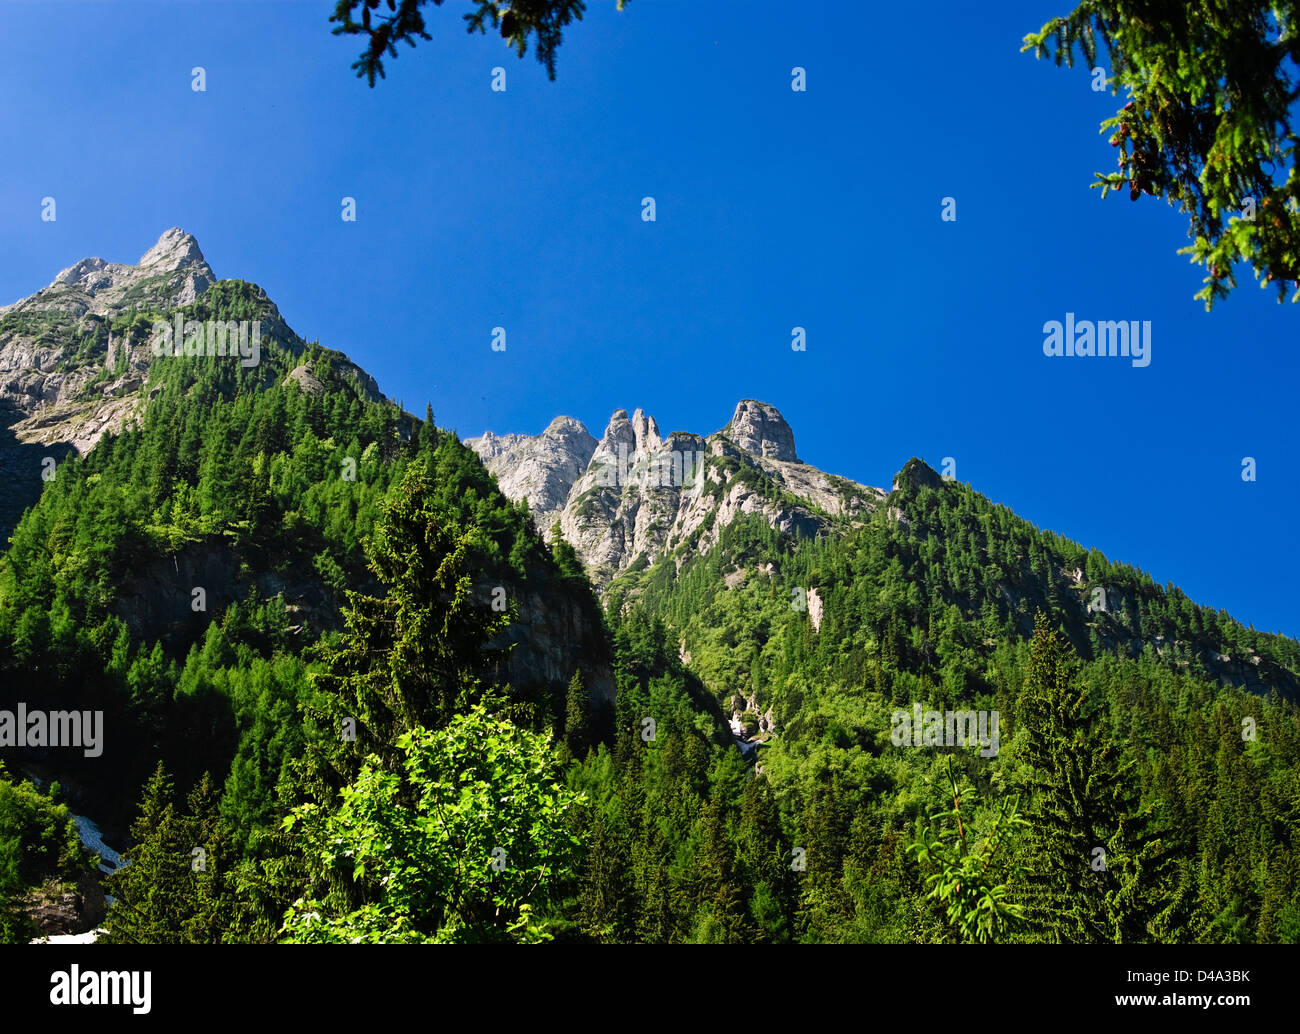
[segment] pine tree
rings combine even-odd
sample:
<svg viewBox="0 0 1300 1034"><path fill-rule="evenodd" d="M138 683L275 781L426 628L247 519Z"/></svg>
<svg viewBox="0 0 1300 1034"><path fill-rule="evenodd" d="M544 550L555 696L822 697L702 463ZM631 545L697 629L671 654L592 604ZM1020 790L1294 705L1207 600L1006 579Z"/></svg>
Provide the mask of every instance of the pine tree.
<svg viewBox="0 0 1300 1034"><path fill-rule="evenodd" d="M135 844L127 853L127 862L108 878L109 893L117 899L106 919L109 943L170 944L213 944L227 939L238 904L233 888L234 849L228 828L219 813L220 795L206 772L188 795L186 812L178 812L174 799L174 785L161 762L143 788L140 813L130 831Z"/></svg>
<svg viewBox="0 0 1300 1034"><path fill-rule="evenodd" d="M190 866L194 887L194 910L183 926L185 943L221 943L230 927L237 904L233 887L234 846L230 832L219 811L221 795L213 785L209 773L205 772L187 798L187 813L179 822L181 843L190 845Z"/></svg>
<svg viewBox="0 0 1300 1034"><path fill-rule="evenodd" d="M801 939L808 941L835 941L849 909L849 902L842 888L843 868L844 824L840 803L843 798L837 783L828 788L823 787L804 815L803 828L798 842L792 849L791 865L799 863L803 869L792 869L800 892L800 911L798 917Z"/></svg>
<svg viewBox="0 0 1300 1034"><path fill-rule="evenodd" d="M602 943L628 943L633 937L633 921L629 880L630 861L626 840L607 819L603 811L598 810L589 832L580 890L580 924L586 934Z"/></svg>
<svg viewBox="0 0 1300 1034"><path fill-rule="evenodd" d="M476 7L464 16L468 33L486 33L489 26L502 37L521 58L526 54L530 37L535 38L536 57L546 68L550 79L555 80L555 56L562 39L562 30L574 20L582 20L587 0L475 0ZM335 9L329 20L340 23L333 34L362 34L368 37L366 48L352 66L359 78L366 77L370 87L374 87L377 76L385 78L384 57L397 57L396 42L403 41L414 47L416 39L429 40L421 8L430 3L440 7L444 0L388 0L390 15L378 14L372 26L372 10L378 8L378 0L336 0ZM361 9L361 21L354 20L351 16L359 5ZM617 0L617 9L621 11L628 0Z"/></svg>
<svg viewBox="0 0 1300 1034"><path fill-rule="evenodd" d="M711 943L741 944L752 941L754 931L748 919L743 894L734 877L733 850L726 833L724 813L720 803L715 796L704 804L700 817L700 828L704 843L697 861L697 870L700 898L696 914L695 939Z"/></svg>
<svg viewBox="0 0 1300 1034"><path fill-rule="evenodd" d="M1192 244L1182 250L1207 268L1206 287L1196 295L1209 308L1236 286L1235 263L1250 262L1257 278L1278 283L1278 302L1284 299L1288 280L1297 284L1292 300L1300 302L1300 137L1294 122L1298 82L1300 14L1295 3L1266 0L1201 0L1153 5L1147 0L1090 0L1025 37L1025 49L1073 66L1077 47L1091 68L1096 68L1103 45L1113 74L1106 84L1117 94L1122 86L1131 99L1101 127L1115 131L1110 143L1119 150L1119 171L1095 175L1103 193L1124 188L1134 202L1144 193L1163 198L1189 216Z"/></svg>
<svg viewBox="0 0 1300 1034"><path fill-rule="evenodd" d="M475 598L471 552L477 537L473 530L461 532L434 501L435 485L425 464L416 461L386 499L367 550L371 569L387 589L382 598L350 591L344 615L347 629L340 646L324 649L325 672L318 676L319 685L329 693L326 713L322 716L338 735L350 718L355 724L357 750L342 745L320 747L347 782L355 776L361 755L375 753L391 765L398 736L417 727L438 729L485 695L480 676L509 649L487 649L485 644L507 626L510 616Z"/></svg>
<svg viewBox="0 0 1300 1034"><path fill-rule="evenodd" d="M1027 676L1017 712L1024 737L1026 762L1031 766L1032 806L1025 895L1029 919L1052 941L1077 943L1120 942L1147 939L1154 885L1166 875L1162 841L1148 832L1149 815L1132 815L1127 781L1131 776L1131 764L1121 764L1103 726L1086 712L1086 695L1075 679L1072 651L1040 612L1037 616Z"/></svg>
<svg viewBox="0 0 1300 1034"><path fill-rule="evenodd" d="M738 831L737 860L741 880L749 895L750 912L758 928L760 938L776 944L789 940L794 906L794 874L790 868L791 854L781 830L779 812L766 776L756 775L748 781L742 801Z"/></svg>
<svg viewBox="0 0 1300 1034"><path fill-rule="evenodd" d="M182 926L194 915L194 884L190 878L191 854L175 811L173 784L161 761L143 789L139 815L129 831L136 844L127 852L127 864L117 869L106 881L109 894L116 899L106 918L107 942L121 944L183 944Z"/></svg>
<svg viewBox="0 0 1300 1034"><path fill-rule="evenodd" d="M566 699L565 742L573 756L580 759L584 757L590 744L589 727L589 702L588 693L580 670L575 670L568 686Z"/></svg>
<svg viewBox="0 0 1300 1034"><path fill-rule="evenodd" d="M1014 930L1024 918L1024 908L1009 901L1008 876L1014 879L1018 869L1007 859L1013 848L1008 843L1027 822L1020 816L1018 798L1004 798L996 804L993 821L981 837L974 832L975 795L967 780L957 777L949 754L946 774L951 796L951 810L931 816L932 821L949 824L936 836L924 825L917 840L908 848L929 872L925 881L930 886L929 897L946 906L946 920L965 943L986 943Z"/></svg>

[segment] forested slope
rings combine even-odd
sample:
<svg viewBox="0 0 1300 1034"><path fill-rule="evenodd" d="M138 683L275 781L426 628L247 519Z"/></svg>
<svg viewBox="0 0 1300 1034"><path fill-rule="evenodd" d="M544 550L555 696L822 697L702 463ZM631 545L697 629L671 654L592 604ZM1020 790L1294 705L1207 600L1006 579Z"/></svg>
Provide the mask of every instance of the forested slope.
<svg viewBox="0 0 1300 1034"><path fill-rule="evenodd" d="M784 503L732 513L609 583L602 614L575 550L559 536L550 545L458 438L382 399L343 355L297 339L254 285L218 280L180 310L193 320L268 320L260 361L251 367L222 356L155 356L141 381L138 417L59 465L0 557L0 709L103 710L104 750L96 756L43 746L5 752L11 770L34 764L59 776L68 798L118 830L131 863L109 879L112 941L813 941L1053 940L1294 941L1300 938L1300 726L1295 705L1300 649L1294 640L1257 633L1128 567L1037 528L913 460L881 503L847 521L781 522ZM27 936L21 901L34 885L87 871L51 799L6 777L7 836L39 863L5 869L6 936ZM965 746L897 736L898 714L995 714L994 740ZM112 333L133 348L165 308L111 314ZM754 473L741 487L777 498L787 489ZM726 722L732 711L745 731L742 751Z"/></svg>
<svg viewBox="0 0 1300 1034"><path fill-rule="evenodd" d="M1004 834L997 878L1024 905L1069 886L1098 909L1090 923L1073 928L1041 912L1028 923L1008 922L1005 936L1053 939L1294 940L1300 935L1297 891L1300 731L1295 704L1298 645L1291 639L1257 633L1141 573L1035 527L912 460L868 525L841 538L794 539L757 520L734 522L711 551L678 567L670 559L612 583L612 604L663 619L671 639L716 698L771 717L775 735L760 734L759 766L775 794L789 847L805 846L808 867L797 906L785 926L811 938L893 940L947 935L919 893L923 871L903 850L929 815L952 808L947 757L953 755L986 798L975 827L993 821L995 803L1018 795L1033 825ZM999 713L1000 751L894 744L891 717L919 705L925 712L973 709ZM1105 782L1121 789L1120 798L1077 815L1065 785L1044 785L1043 776L1080 766L1093 781L1085 795L1098 799ZM1037 839L1052 821L1059 826L1056 856ZM1107 872L1093 871L1098 846L1111 856ZM1044 714L1047 697L1061 713Z"/></svg>

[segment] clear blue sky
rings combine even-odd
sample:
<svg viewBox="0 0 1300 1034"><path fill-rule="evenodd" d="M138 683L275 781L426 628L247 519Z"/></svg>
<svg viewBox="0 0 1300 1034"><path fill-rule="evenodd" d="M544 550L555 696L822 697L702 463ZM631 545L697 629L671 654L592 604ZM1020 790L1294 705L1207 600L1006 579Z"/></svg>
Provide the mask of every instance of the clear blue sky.
<svg viewBox="0 0 1300 1034"><path fill-rule="evenodd" d="M566 35L553 84L531 54L521 62L496 37L465 36L461 0L428 10L433 40L402 52L373 91L349 69L360 41L330 35L330 0L4 4L9 54L1 65L0 304L28 295L85 255L132 263L172 224L194 233L217 275L259 282L299 334L347 352L407 407L461 432L540 432L555 414L577 416L599 437L613 409L643 407L667 430L716 431L745 396L776 404L793 426L801 459L882 488L909 457L955 458L957 477L1033 522L1131 563L1260 629L1300 634L1300 563L1294 547L1300 306L1280 306L1250 280L1211 315L1194 298L1202 273L1174 252L1186 242L1186 220L1160 202L1101 197L1088 183L1115 159L1097 124L1117 107L1081 67L1071 72L1019 52L1022 36L1071 6L1068 0L937 5L633 0L621 15L600 1ZM1070 311L1082 319L1151 320L1154 360L1143 370L1122 359L1044 358L1042 325ZM357 198L358 222L340 220L341 197ZM42 197L57 198L57 223L40 221ZM957 198L957 223L940 221L942 197ZM640 199L656 197L657 223L641 222ZM794 65L807 68L807 93L789 89ZM506 93L489 90L494 65L507 68ZM490 351L491 328L507 328L507 351ZM1242 457L1256 457L1258 482L1241 481ZM790 350L793 326L807 328L807 352ZM207 92L190 90L192 67L206 68Z"/></svg>

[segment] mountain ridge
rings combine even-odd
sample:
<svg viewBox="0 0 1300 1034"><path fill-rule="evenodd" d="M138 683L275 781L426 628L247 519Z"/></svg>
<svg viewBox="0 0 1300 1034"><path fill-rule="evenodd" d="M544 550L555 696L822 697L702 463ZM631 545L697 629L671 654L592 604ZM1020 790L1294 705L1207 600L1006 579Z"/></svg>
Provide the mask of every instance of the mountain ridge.
<svg viewBox="0 0 1300 1034"><path fill-rule="evenodd" d="M934 533L902 501L923 490L947 493L950 483L917 457L904 464L886 492L821 470L799 459L793 430L775 405L744 397L721 429L705 435L689 431L662 433L655 418L641 410L616 409L598 440L574 417L556 416L539 435L485 433L462 443L477 455L508 500L528 507L540 533L553 538L554 528L575 551L595 589L603 595L617 582L621 593L643 572L666 562L677 575L694 558L707 555L730 525L753 518L794 542L844 537L862 528L883 506L886 519L923 538ZM39 464L49 455L85 454L107 433L117 433L142 414L158 388L144 392L154 359L146 335L153 319L179 311L202 318L207 298L263 318L267 343L283 350L290 360L281 379L307 394L326 398L346 379L362 398L391 405L370 376L341 353L312 346L320 359L305 361L308 345L285 324L278 309L261 288L241 281L217 281L193 236L174 227L164 232L134 267L86 258L62 270L48 287L6 308L0 318L0 390L0 466L20 487L8 495L0 529L6 535L17 515L40 494ZM1031 599L1059 607L1069 586L1091 586L1078 563L1073 566L1061 557L1036 561L1040 570L1053 567ZM1223 680L1258 686L1250 668L1214 643L1197 648ZM1129 630L1105 640L1135 650L1161 641ZM1081 620L1087 625L1102 621L1087 605ZM1124 594L1115 591L1109 612L1123 608ZM1007 600L1020 599L1008 574ZM1087 630L1078 624L1074 638L1083 642Z"/></svg>
<svg viewBox="0 0 1300 1034"><path fill-rule="evenodd" d="M547 535L557 520L563 537L574 546L599 589L628 567L653 562L660 554L698 542L706 552L720 531L740 514L759 512L784 531L810 537L864 519L887 493L820 470L798 459L791 427L774 405L742 398L724 427L706 436L684 430L663 435L654 417L640 410L615 409L599 442L573 417L557 417L542 434L500 436L490 431L464 442L480 456L511 499L527 503ZM558 426L575 429L567 443L552 432Z"/></svg>
<svg viewBox="0 0 1300 1034"><path fill-rule="evenodd" d="M50 360L17 372L67 396L25 428L18 473L37 493L0 556L0 707L103 710L113 743L102 761L64 754L49 771L105 829L125 830L131 801L160 761L182 788L214 775L239 866L254 877L287 852L285 813L301 795L328 802L373 749L391 753L399 728L461 721L476 699L533 736L600 813L575 832L644 904L626 911L593 865L573 874L584 902L609 900L628 940L715 940L718 901L728 922L765 917L762 937L902 942L941 938L940 913L920 929L924 871L900 867L910 831L945 802L941 766L954 763L1000 792L1040 792L1027 778L1115 748L1121 768L1097 767L1098 780L1140 779L1133 817L1159 810L1181 868L1166 897L1194 930L1250 921L1263 941L1295 931L1290 835L1300 643L1251 630L1133 569L1034 525L913 457L884 489L860 485L802 462L790 426L772 405L743 398L718 432L663 431L650 414L616 409L599 440L575 419L557 416L539 436L484 434L472 444L402 411L349 358L293 335L261 287L219 279L176 307L199 277L197 246L173 234L144 266L117 273L96 262L72 265L52 295L0 317L10 358L17 340ZM1005 755L933 753L893 737L894 709L1001 714ZM145 336L157 320L265 322L264 347L250 367L214 351L154 354ZM44 480L39 462L114 383L108 398L133 408ZM251 906L236 939L272 939L309 887L293 877ZM803 844L833 894L804 894L787 860ZM893 875L873 892L893 913L854 898L865 871ZM1040 704L1045 688L1079 712L1063 730ZM742 893L698 886L707 869L740 873ZM1225 798L1251 808L1246 826L1225 825L1216 809ZM605 938L615 926L577 913L583 936ZM1247 874L1249 900L1221 898ZM667 900L687 902L678 918L661 922ZM547 546L536 526L547 518L560 532ZM1035 673L1063 672L1058 689Z"/></svg>

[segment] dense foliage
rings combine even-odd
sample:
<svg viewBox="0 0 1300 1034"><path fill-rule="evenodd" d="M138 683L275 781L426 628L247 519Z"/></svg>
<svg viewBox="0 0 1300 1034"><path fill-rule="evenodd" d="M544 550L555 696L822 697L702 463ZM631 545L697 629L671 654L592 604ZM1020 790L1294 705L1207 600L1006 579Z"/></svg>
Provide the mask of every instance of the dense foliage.
<svg viewBox="0 0 1300 1034"><path fill-rule="evenodd" d="M1176 589L1033 526L913 461L900 476L897 489L860 532L840 539L790 541L758 519L729 525L713 550L677 569L671 561L614 582L611 600L668 622L673 641L717 700L739 694L773 716L778 731L759 752L760 784L770 784L785 842L806 852L796 909L783 917L799 937L835 940L983 939L975 913L946 914L950 899L921 893L929 876L948 884L961 865L978 866L996 900L1027 912L1025 925L1006 923L1002 939L1101 940L1294 941L1300 934L1300 843L1296 843L1300 737L1295 678L1300 662L1296 641L1246 629L1225 614L1196 606ZM922 709L998 711L1001 749L988 759L972 748L897 746L891 740L891 713ZM976 844L998 842L995 870L985 874ZM948 764L980 791L973 797L953 791ZM966 843L936 849L960 823Z"/></svg>
<svg viewBox="0 0 1300 1034"><path fill-rule="evenodd" d="M322 941L866 942L945 941L1290 941L1300 940L1300 717L1300 643L1245 627L1134 570L1037 528L913 460L866 522L812 540L780 533L755 514L729 523L708 552L689 545L614 580L601 616L572 549L558 536L550 547L458 439L372 395L341 356L283 335L250 370L220 359L157 359L139 423L62 466L18 525L0 571L0 706L104 709L104 755L67 751L45 758L78 786L81 805L117 821L132 811L127 865L110 878L109 938L117 942ZM0 779L0 900L81 866L64 806ZM915 710L997 713L996 745L899 738L896 719ZM541 610L591 623L588 639L561 644L543 677L514 665ZM251 285L221 282L189 308L203 317L261 318L268 303ZM6 939L31 933L11 907ZM738 750L729 714L753 737Z"/></svg>
<svg viewBox="0 0 1300 1034"><path fill-rule="evenodd" d="M60 792L56 783L44 794L31 781L15 781L0 763L0 943L25 940L35 935L36 930L24 907L24 899L44 886L52 886L56 891L88 871L88 862L80 845L75 825L66 804L56 802Z"/></svg>
<svg viewBox="0 0 1300 1034"><path fill-rule="evenodd" d="M1300 301L1300 137L1295 126L1300 89L1300 6L1293 0L1090 0L1025 37L1025 49L1073 65L1076 50L1094 67L1103 51L1112 66L1107 83L1116 94L1123 86L1129 99L1114 117L1102 123L1119 153L1119 170L1096 176L1103 193L1126 187L1132 201L1144 194L1164 198L1188 215L1192 244L1181 250L1207 269L1206 285L1197 295L1208 309L1236 285L1235 263L1249 263L1257 279L1276 284L1280 303L1294 280L1293 301Z"/></svg>

